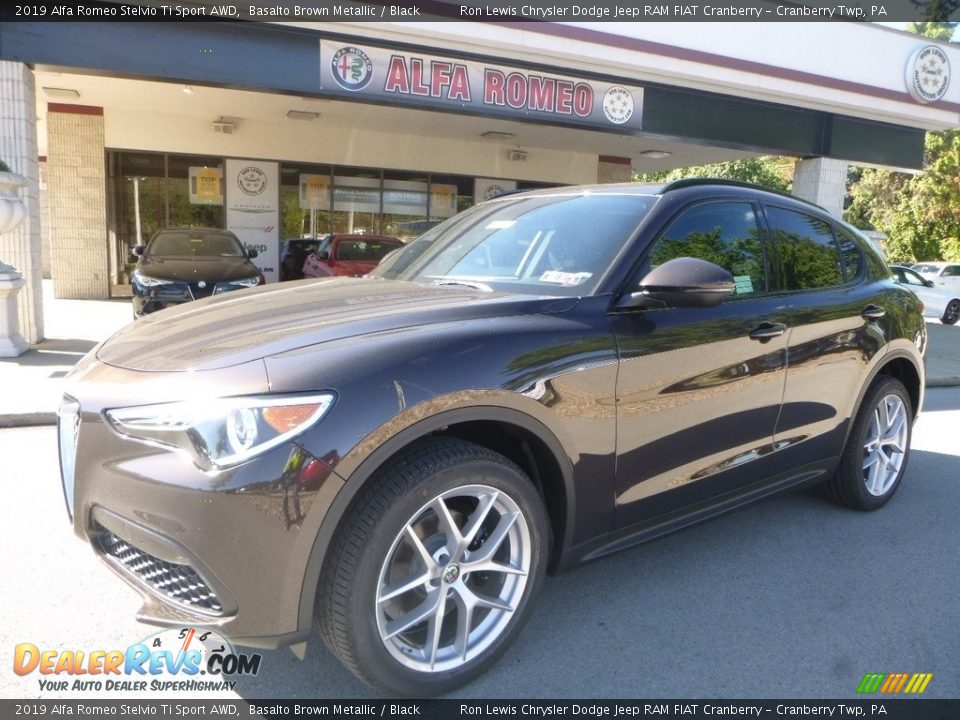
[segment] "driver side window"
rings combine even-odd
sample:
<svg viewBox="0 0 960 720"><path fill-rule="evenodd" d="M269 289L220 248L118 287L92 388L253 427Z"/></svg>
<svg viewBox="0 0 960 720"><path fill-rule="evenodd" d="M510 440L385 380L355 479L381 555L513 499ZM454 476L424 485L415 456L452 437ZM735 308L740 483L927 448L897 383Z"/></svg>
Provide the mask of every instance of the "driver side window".
<svg viewBox="0 0 960 720"><path fill-rule="evenodd" d="M735 278L735 299L764 294L767 289L764 256L759 226L753 204L746 202L708 202L686 209L651 246L641 270L641 278L659 265L678 257L693 257L711 262L728 271Z"/></svg>

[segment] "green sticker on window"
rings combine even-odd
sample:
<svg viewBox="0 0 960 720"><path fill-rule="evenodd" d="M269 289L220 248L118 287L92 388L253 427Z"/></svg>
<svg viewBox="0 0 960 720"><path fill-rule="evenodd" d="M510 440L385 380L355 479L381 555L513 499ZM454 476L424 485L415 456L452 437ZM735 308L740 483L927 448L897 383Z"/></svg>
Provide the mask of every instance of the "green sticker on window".
<svg viewBox="0 0 960 720"><path fill-rule="evenodd" d="M751 276L734 276L735 286L735 294L739 295L742 294L749 294L754 292Z"/></svg>

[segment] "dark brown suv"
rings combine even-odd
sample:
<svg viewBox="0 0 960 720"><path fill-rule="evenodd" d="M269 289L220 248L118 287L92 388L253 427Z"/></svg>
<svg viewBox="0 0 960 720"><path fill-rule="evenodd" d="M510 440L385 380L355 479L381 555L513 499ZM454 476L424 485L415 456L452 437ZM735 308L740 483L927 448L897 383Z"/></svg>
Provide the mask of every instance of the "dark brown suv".
<svg viewBox="0 0 960 720"><path fill-rule="evenodd" d="M72 373L60 417L60 452L66 501L77 533L144 596L139 618L158 625L211 624L241 644L266 647L305 642L316 625L331 650L360 677L386 693L439 694L477 675L504 651L531 612L545 576L788 488L819 483L828 495L856 510L878 509L896 492L906 468L912 425L922 402L925 328L916 296L894 283L883 261L855 230L808 203L751 186L690 179L665 186L631 185L552 189L494 199L456 216L391 256L367 278L339 278L237 291L139 320L98 347Z"/></svg>

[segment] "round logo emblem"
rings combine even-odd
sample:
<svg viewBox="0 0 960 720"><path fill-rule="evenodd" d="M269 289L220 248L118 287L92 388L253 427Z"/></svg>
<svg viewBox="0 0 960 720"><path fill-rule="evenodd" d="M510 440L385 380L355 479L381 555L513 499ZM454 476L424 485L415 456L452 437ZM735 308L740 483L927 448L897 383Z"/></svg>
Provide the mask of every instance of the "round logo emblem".
<svg viewBox="0 0 960 720"><path fill-rule="evenodd" d="M948 89L950 78L950 69L949 60L946 54L940 47L933 45L928 45L919 48L911 54L906 67L906 83L908 91L915 100L925 104L934 102L942 98Z"/></svg>
<svg viewBox="0 0 960 720"><path fill-rule="evenodd" d="M266 188L268 183L266 175L257 167L250 166L242 169L238 174L237 179L239 188L245 193L252 196L262 194Z"/></svg>
<svg viewBox="0 0 960 720"><path fill-rule="evenodd" d="M344 47L336 52L331 61L331 68L334 79L342 88L351 91L359 91L368 85L372 77L372 62L364 51L355 47Z"/></svg>
<svg viewBox="0 0 960 720"><path fill-rule="evenodd" d="M443 575L443 580L448 583L452 583L456 581L460 574L460 568L456 565L450 565L444 570Z"/></svg>
<svg viewBox="0 0 960 720"><path fill-rule="evenodd" d="M201 289L205 288L207 284L205 281L202 280L198 282L198 287Z"/></svg>
<svg viewBox="0 0 960 720"><path fill-rule="evenodd" d="M483 190L482 197L483 201L489 200L507 192L505 187L496 183L492 183Z"/></svg>
<svg viewBox="0 0 960 720"><path fill-rule="evenodd" d="M605 116L611 123L619 125L628 122L634 113L634 101L630 92L626 89L620 86L614 86L607 90L602 101L602 109Z"/></svg>

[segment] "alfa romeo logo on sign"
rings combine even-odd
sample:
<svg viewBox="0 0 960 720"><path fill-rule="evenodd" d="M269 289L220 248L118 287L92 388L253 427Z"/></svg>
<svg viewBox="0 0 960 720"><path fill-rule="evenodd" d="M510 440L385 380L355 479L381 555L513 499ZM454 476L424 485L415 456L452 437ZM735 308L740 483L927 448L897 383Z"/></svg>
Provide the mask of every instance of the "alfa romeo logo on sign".
<svg viewBox="0 0 960 720"><path fill-rule="evenodd" d="M906 85L911 96L917 101L925 104L934 102L942 98L948 89L950 78L950 67L947 55L939 46L929 45L918 49L911 55L906 67Z"/></svg>
<svg viewBox="0 0 960 720"><path fill-rule="evenodd" d="M368 85L372 77L372 62L364 51L355 47L344 47L336 52L331 61L331 68L334 79L343 88L350 91L359 91Z"/></svg>
<svg viewBox="0 0 960 720"><path fill-rule="evenodd" d="M256 167L250 166L244 168L238 173L237 180L239 188L245 193L252 196L262 194L266 188L268 183L267 178L263 171Z"/></svg>
<svg viewBox="0 0 960 720"><path fill-rule="evenodd" d="M618 86L613 86L605 94L602 103L602 107L604 115L610 122L618 125L628 122L634 113L634 101L630 92L625 88Z"/></svg>

